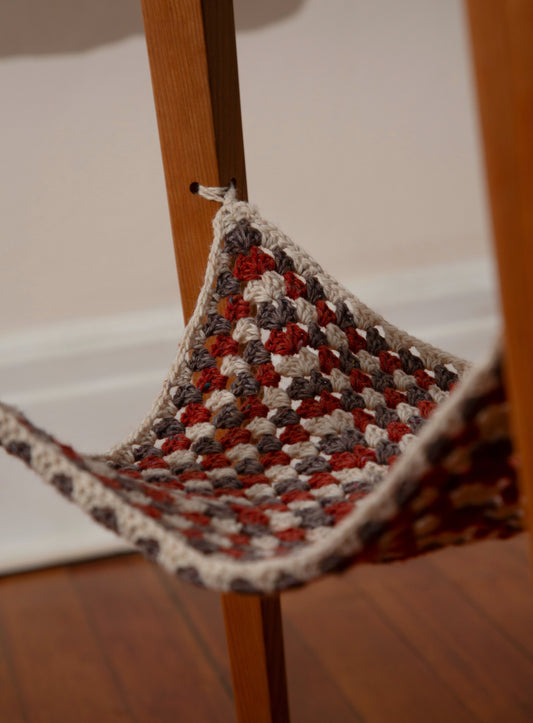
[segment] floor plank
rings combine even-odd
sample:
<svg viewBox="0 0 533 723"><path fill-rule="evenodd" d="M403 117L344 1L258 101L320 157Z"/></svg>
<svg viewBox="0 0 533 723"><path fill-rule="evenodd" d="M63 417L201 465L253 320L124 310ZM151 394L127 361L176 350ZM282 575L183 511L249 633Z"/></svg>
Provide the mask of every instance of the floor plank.
<svg viewBox="0 0 533 723"><path fill-rule="evenodd" d="M366 721L393 721L399 723L431 720L435 723L453 721L470 723L476 719L439 679L435 673L402 636L398 635L389 623L360 591L356 579L357 571L352 571L348 576L324 580L299 593L286 596L284 608L291 622L321 659L330 677L335 680L360 716Z"/></svg>
<svg viewBox="0 0 533 723"><path fill-rule="evenodd" d="M0 721L9 721L12 723L22 723L26 719L17 677L13 667L13 662L11 658L11 653L5 639L5 630L0 626Z"/></svg>
<svg viewBox="0 0 533 723"><path fill-rule="evenodd" d="M461 564L458 564L459 550L447 549L429 558L432 565L441 572L460 594L466 597L481 615L489 619L512 644L521 650L526 657L533 658L533 580L526 534L508 541L504 544L494 541L467 546L461 550Z"/></svg>
<svg viewBox="0 0 533 723"><path fill-rule="evenodd" d="M362 566L282 596L290 702L293 723L450 723L518 723L533 720L533 595L525 536L504 542L490 542L442 551L417 560L385 566ZM106 723L110 721L209 723L234 721L230 676L219 596L176 580L138 556L129 555L0 579L0 721L11 723Z"/></svg>
<svg viewBox="0 0 533 723"><path fill-rule="evenodd" d="M88 565L74 566L69 572L79 593L96 639L105 654L136 721L146 721L196 723L200 721L226 722L233 720L233 706L230 692L220 679L180 612L166 594L153 567L138 557L127 557L118 564L111 559Z"/></svg>
<svg viewBox="0 0 533 723"><path fill-rule="evenodd" d="M8 647L26 716L33 723L56 723L60 721L76 721L91 723L98 720L111 722L131 720L127 706L113 679L100 650L93 637L78 598L70 583L66 569L52 569L0 580L0 623L4 631L4 641Z"/></svg>
<svg viewBox="0 0 533 723"><path fill-rule="evenodd" d="M483 614L455 585L451 584L430 559L422 559L403 564L390 565L385 576L379 568L369 567L360 571L358 585L372 603L397 631L439 675L441 679L479 719L487 722L506 721L524 722L533 720L533 696L531 690L533 679L533 663L508 638L489 616ZM493 595L506 596L505 588L493 589Z"/></svg>

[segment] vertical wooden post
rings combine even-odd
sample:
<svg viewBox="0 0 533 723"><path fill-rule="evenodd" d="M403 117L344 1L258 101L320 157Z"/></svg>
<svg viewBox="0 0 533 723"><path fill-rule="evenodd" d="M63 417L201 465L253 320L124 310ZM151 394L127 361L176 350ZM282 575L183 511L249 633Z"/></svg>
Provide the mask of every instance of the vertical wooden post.
<svg viewBox="0 0 533 723"><path fill-rule="evenodd" d="M236 178L238 196L246 201L246 182L232 0L141 0L165 176L171 224L183 309L186 321L192 314L203 281L207 257L212 237L212 217L218 206L190 194L190 182L197 181L207 186L227 185L231 178Z"/></svg>
<svg viewBox="0 0 533 723"><path fill-rule="evenodd" d="M289 717L283 643L281 614L279 596L247 596L232 594L226 594L222 598L227 640L230 654L233 684L238 721L245 723L289 723Z"/></svg>
<svg viewBox="0 0 533 723"><path fill-rule="evenodd" d="M512 406L514 433L520 457L521 478L527 501L530 528L533 522L533 386L531 382L531 369L533 362L533 2L529 0L467 0L476 77L494 236L499 271L506 340L506 371Z"/></svg>
<svg viewBox="0 0 533 723"><path fill-rule="evenodd" d="M245 201L247 194L232 0L141 0L163 160L174 246L183 308L186 322L192 314L203 281L207 257L212 237L212 218L217 206L190 194L189 185L194 181L213 186L226 185L232 177L236 179L238 196ZM231 595L222 596L238 721L245 723L284 723L289 720L279 596L266 597Z"/></svg>

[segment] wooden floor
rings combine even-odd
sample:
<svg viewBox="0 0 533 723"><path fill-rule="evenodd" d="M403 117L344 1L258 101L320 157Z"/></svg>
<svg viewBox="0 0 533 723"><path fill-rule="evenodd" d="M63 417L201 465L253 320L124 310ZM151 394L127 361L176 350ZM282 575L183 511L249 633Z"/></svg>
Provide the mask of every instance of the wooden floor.
<svg viewBox="0 0 533 723"><path fill-rule="evenodd" d="M502 543L486 543L440 552L419 560L382 567L360 567L339 578L332 577L282 597L292 721L306 723L322 722L463 723L478 721L509 723L533 720L533 589L530 579L525 536ZM177 581L135 555L120 557L7 577L0 580L0 721L8 723L23 721L55 723L124 721L197 723L235 720L219 596Z"/></svg>

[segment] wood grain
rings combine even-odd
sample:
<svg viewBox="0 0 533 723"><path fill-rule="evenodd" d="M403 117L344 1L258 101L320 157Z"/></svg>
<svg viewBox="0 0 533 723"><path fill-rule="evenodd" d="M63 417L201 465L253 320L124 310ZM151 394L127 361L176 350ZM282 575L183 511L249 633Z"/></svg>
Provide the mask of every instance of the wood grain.
<svg viewBox="0 0 533 723"><path fill-rule="evenodd" d="M0 720L15 723L23 723L26 719L22 696L19 687L17 673L14 667L10 647L6 639L6 631L0 625Z"/></svg>
<svg viewBox="0 0 533 723"><path fill-rule="evenodd" d="M463 723L521 723L532 718L533 690L531 685L533 598L530 594L526 535L512 540L446 549L425 558L390 565L357 567L342 577L331 577L284 595L283 605L292 712L295 723L370 723L448 721ZM230 674L224 643L224 624L217 595L169 577L135 554L57 569L10 576L0 580L0 720L43 723L74 720L95 723L107 720L208 723L234 720L230 691Z"/></svg>
<svg viewBox="0 0 533 723"><path fill-rule="evenodd" d="M470 604L471 608L486 619L503 635L528 658L532 659L533 643L533 590L531 568L526 552L526 540L522 537L517 537L504 544L499 541L491 541L481 545L473 545L463 550L466 564L458 566L456 550L446 549L431 558L431 565L442 574L446 584L453 585ZM476 569L476 575L471 574L472 567Z"/></svg>
<svg viewBox="0 0 533 723"><path fill-rule="evenodd" d="M390 565L387 577L376 568L368 568L360 577L359 584L384 618L388 620L393 629L418 651L425 664L438 671L442 681L455 697L462 702L475 719L501 721L509 719L525 723L533 718L533 702L527 690L533 677L533 664L502 633L490 618L483 615L479 607L475 605L428 560L421 560L415 565ZM501 589L492 593L505 595L505 590ZM498 650L497 656L489 653Z"/></svg>
<svg viewBox="0 0 533 723"><path fill-rule="evenodd" d="M53 569L42 572L17 576L15 585L7 577L0 581L0 619L4 634L4 642L8 650L19 696L23 703L23 719L44 723L54 723L58 721L77 721L88 723L100 720L114 722L131 720L127 704L120 690L115 687L113 676L86 620L80 601L72 588L66 569ZM2 691L0 709L8 703L6 693Z"/></svg>
<svg viewBox="0 0 533 723"><path fill-rule="evenodd" d="M140 565L137 557L128 557L118 567L108 560L71 569L70 573L96 640L115 675L116 685L120 689L134 720L145 721L179 720L184 723L195 723L200 720L225 723L233 718L233 706L230 690L223 684L194 633L160 585L155 569L150 565Z"/></svg>
<svg viewBox="0 0 533 723"><path fill-rule="evenodd" d="M233 10L233 0L202 0L202 10L212 112L219 180L221 185L225 185L232 177L237 183L237 195L242 200L247 200L247 185L240 99L234 17Z"/></svg>
<svg viewBox="0 0 533 723"><path fill-rule="evenodd" d="M289 719L281 615L279 596L247 596L232 594L222 595L222 603L231 667L237 717L240 723L288 723Z"/></svg>
<svg viewBox="0 0 533 723"><path fill-rule="evenodd" d="M168 199L171 225L184 315L187 322L194 309L199 291L203 283L206 261L212 238L212 219L218 205L191 194L189 186L196 181L208 186L226 185L233 176L237 179L240 197L245 198L246 184L232 4L231 0L209 0L202 5L201 0L141 0Z"/></svg>
<svg viewBox="0 0 533 723"><path fill-rule="evenodd" d="M473 723L477 719L462 700L442 681L440 669L431 667L420 654L417 645L410 638L410 630L396 629L390 618L382 613L377 596L365 594L362 580L372 568L351 570L345 577L325 579L297 593L288 593L284 598L284 610L286 617L321 661L329 678L335 681L363 721L406 723L421 721ZM381 582L385 583L392 567L374 568ZM394 609L398 603L392 594L387 593L389 606ZM406 583L406 596L415 597Z"/></svg>
<svg viewBox="0 0 533 723"><path fill-rule="evenodd" d="M507 376L511 399L515 434L520 456L521 479L529 506L529 522L533 521L533 390L530 373L533 356L533 3L529 0L467 0L490 201L493 231L497 256L505 326Z"/></svg>

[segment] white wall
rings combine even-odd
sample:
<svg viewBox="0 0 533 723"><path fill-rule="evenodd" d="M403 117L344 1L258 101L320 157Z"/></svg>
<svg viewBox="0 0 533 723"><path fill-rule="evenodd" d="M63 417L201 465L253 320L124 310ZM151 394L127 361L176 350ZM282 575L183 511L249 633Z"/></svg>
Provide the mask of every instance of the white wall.
<svg viewBox="0 0 533 723"><path fill-rule="evenodd" d="M78 0L75 13L71 0L10 0L0 5L0 205L2 262L0 272L0 397L19 404L41 424L89 452L104 449L132 428L157 391L173 352L180 323L176 282L158 141L140 13L134 0ZM497 323L487 237L474 106L461 4L450 0L300 0L264 2L236 1L241 88L250 198L362 298L375 304L396 321L465 356L479 356ZM115 541L15 463L0 459L0 570L108 549Z"/></svg>
<svg viewBox="0 0 533 723"><path fill-rule="evenodd" d="M237 34L250 197L301 241L337 276L362 276L380 269L473 257L485 253L486 225L484 221L475 118L460 1L424 0L308 0L285 3L294 12L271 24L253 26L253 12L266 14L258 0L240 0L235 7L245 29ZM176 301L176 286L166 202L145 47L136 0L117 2L123 8L125 36L90 48L111 21L122 28L103 0L77 2L85 12L72 13L70 0L19 0L0 5L0 28L15 50L0 60L1 113L0 120L0 214L2 229L1 332L63 319L142 309ZM88 37L78 37L91 18L94 26ZM74 52L75 40L85 49ZM12 38L21 35L19 47Z"/></svg>

